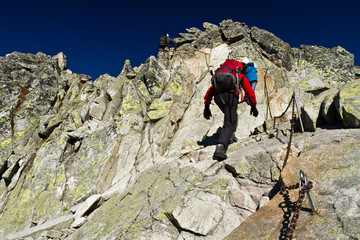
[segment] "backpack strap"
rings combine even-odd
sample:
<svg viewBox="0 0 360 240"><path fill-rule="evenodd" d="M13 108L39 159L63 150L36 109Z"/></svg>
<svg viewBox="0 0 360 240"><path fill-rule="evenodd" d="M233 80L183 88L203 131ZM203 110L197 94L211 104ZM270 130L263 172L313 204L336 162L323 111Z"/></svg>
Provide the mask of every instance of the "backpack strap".
<svg viewBox="0 0 360 240"><path fill-rule="evenodd" d="M216 90L219 92L220 92L217 86L216 76L215 76L217 72L218 71L215 71L215 75L211 69L210 73L213 79L213 81L212 81ZM220 94L220 98L223 104L226 105L226 103L221 95Z"/></svg>
<svg viewBox="0 0 360 240"><path fill-rule="evenodd" d="M248 66L248 63L244 65L242 69L243 74L245 74L246 70Z"/></svg>
<svg viewBox="0 0 360 240"><path fill-rule="evenodd" d="M240 83L244 82L243 81L243 77L239 82L239 76L241 72L242 69L236 64L233 61L232 63L235 67L234 71L236 72L236 80L235 89L239 94L239 95L241 94L242 96L242 92L240 88Z"/></svg>

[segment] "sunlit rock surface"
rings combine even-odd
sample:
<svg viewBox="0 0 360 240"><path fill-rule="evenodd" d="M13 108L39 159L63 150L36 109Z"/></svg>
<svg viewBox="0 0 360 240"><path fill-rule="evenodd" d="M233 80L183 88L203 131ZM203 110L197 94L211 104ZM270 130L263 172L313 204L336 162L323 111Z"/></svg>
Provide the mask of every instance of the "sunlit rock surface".
<svg viewBox="0 0 360 240"><path fill-rule="evenodd" d="M53 57L42 53L34 55L14 52L0 59L0 239L251 239L279 239L286 234L293 204L298 198L298 189L279 191L281 181L290 187L299 181L299 171L303 170L313 183L312 193L319 209L316 215L302 209L294 235L297 239L359 239L360 208L359 185L360 178L358 157L360 148L359 111L359 70L354 65L354 56L340 46L329 49L317 46L305 46L295 49L268 31L230 20L225 20L219 24L203 23L203 29L189 28L186 33L179 33L176 50L166 70L151 55L142 66L133 67L128 59L118 77L105 74L96 79L67 70L66 57L62 52ZM245 56L257 65L259 81L256 90L259 114L257 118L250 116L250 107L245 103L240 103L238 109L239 118L236 135L239 140L229 146L227 160L220 162L212 158L219 130L224 116L214 103L210 106L213 116L210 120L203 119L204 96L210 85L211 74L227 57L241 61ZM291 134L291 121L293 113L297 117L293 124L295 133ZM304 200L304 208L309 209L308 199ZM296 104L290 104L295 93ZM301 132L301 122L305 131Z"/></svg>

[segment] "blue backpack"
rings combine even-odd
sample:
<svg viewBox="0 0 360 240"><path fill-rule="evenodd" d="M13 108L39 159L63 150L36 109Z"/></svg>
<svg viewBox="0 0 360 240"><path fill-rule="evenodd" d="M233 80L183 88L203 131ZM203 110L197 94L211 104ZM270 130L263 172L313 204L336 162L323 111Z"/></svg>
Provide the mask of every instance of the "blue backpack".
<svg viewBox="0 0 360 240"><path fill-rule="evenodd" d="M250 63L247 63L243 70L245 72L243 73L248 80L249 82L258 81L257 70L253 62L248 62Z"/></svg>

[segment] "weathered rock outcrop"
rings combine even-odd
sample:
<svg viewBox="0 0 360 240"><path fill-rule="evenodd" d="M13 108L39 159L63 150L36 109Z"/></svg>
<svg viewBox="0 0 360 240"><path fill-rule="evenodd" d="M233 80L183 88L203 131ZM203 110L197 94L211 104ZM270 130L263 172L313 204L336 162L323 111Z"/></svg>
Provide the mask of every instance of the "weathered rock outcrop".
<svg viewBox="0 0 360 240"><path fill-rule="evenodd" d="M304 134L295 136L294 143L301 145L303 150L301 156L291 159L281 173L285 186L295 186L299 181L299 170L304 171L312 182L314 187L311 191L318 209L318 213L314 214L309 213L311 206L308 198L306 196L293 237L297 239L359 239L359 231L357 226L360 221L359 207L360 203L358 183L360 179L359 172L360 165L358 160L360 139L359 131L347 130L318 130L316 135ZM269 202L252 215L228 236L225 240L246 239L285 239L293 205L299 197L299 188L295 189L282 191Z"/></svg>
<svg viewBox="0 0 360 240"><path fill-rule="evenodd" d="M360 145L359 79L352 54L340 47L330 49L314 46L305 46L295 49L268 31L230 20L225 20L218 25L204 22L203 29L191 28L176 39L178 49L174 54L168 69L163 68L152 55L140 66L133 68L127 59L120 75L115 78L106 74L93 81L89 76L74 73L66 69L66 57L61 53L53 57L40 53L34 55L14 52L0 59L0 239L245 239L278 239L286 233L293 204L297 199L298 190L279 191L280 182L290 186L299 181L299 170L303 170L314 184L312 191L320 212L314 216L302 210L294 236L300 239L359 239L360 201L358 183L360 179L358 156ZM239 122L236 134L240 141L230 145L227 159L220 163L212 158L219 129L222 125L223 115L215 105L211 106L213 116L209 121L202 118L203 98L210 84L210 70L215 70L227 57L241 61L245 56L257 64L259 81L256 90L259 113L257 119L249 115L250 107L245 103L238 104ZM289 104L295 94L297 106ZM304 125L305 133L300 132L300 119ZM292 112L297 116L291 128Z"/></svg>

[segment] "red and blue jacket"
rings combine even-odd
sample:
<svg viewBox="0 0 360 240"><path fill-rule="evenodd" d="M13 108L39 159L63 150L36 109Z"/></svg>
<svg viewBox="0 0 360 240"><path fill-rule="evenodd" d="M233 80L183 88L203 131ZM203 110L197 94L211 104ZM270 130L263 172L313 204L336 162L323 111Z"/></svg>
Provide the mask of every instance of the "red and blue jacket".
<svg viewBox="0 0 360 240"><path fill-rule="evenodd" d="M255 107L257 103L255 94L248 80L244 75L240 73L239 76L239 90L241 86L242 87L248 97L250 106ZM219 69L223 67L227 67L222 71L222 70L218 71L218 70L215 72L227 72L229 71L225 69L229 67L232 71L233 69L232 73L236 78L236 73L235 69L241 67L239 68L243 68L243 64L242 63L235 60L229 59L227 59L221 66ZM209 89L207 91L204 99L205 101L205 105L210 104L214 95L218 93L218 91L211 85ZM241 94L234 89L230 91L234 91L237 95Z"/></svg>

